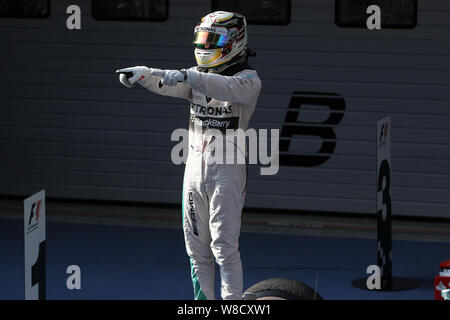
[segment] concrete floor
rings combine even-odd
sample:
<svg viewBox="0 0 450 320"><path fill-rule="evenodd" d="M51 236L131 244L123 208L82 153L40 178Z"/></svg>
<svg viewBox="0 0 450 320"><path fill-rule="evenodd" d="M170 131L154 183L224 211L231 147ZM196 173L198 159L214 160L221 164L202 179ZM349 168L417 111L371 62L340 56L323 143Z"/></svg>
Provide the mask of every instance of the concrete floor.
<svg viewBox="0 0 450 320"><path fill-rule="evenodd" d="M263 213L253 210L249 212L244 210L242 217L242 232L255 232L277 234L307 235L337 237L376 239L376 217L343 217L306 214L282 213L275 214L271 213ZM181 216L180 209L174 208L148 206L144 205L129 205L109 203L93 203L72 201L68 202L47 200L47 221L70 222L113 225L181 228ZM402 219L398 220L393 217L392 227L394 240L408 240L442 242L450 242L450 220L419 221ZM23 204L22 200L6 199L0 199L0 218L23 219Z"/></svg>
<svg viewBox="0 0 450 320"><path fill-rule="evenodd" d="M48 251L48 299L192 299L192 294L187 257L181 229L181 214L179 209L139 205L130 205L107 203L65 202L48 200L46 204ZM265 279L277 277L296 279L313 288L320 274L318 290L325 299L345 300L399 299L404 300L433 299L433 278L437 274L439 262L448 257L450 241L450 221L410 221L402 219L393 221L393 251L395 255L393 266L393 275L415 279L420 286L413 290L393 292L372 292L355 288L351 284L354 279L367 277L366 270L367 266L376 262L376 219L371 217L346 217L292 214L284 213L270 214L253 210L243 213L243 232L240 239L240 251L244 255L245 288ZM21 200L2 199L0 203L0 230L6 241L0 242L0 252L4 252L0 266L0 299L23 299L23 293L23 221L23 204ZM83 270L83 290L72 292L65 287L67 265L78 264ZM217 299L219 290L217 281L216 290ZM167 279L173 282L167 286Z"/></svg>

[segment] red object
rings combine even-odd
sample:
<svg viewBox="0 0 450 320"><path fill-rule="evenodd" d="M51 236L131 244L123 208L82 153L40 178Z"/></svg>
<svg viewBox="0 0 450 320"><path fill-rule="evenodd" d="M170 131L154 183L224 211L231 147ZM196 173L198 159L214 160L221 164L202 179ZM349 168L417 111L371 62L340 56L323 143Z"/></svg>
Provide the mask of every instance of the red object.
<svg viewBox="0 0 450 320"><path fill-rule="evenodd" d="M448 289L450 289L450 259L443 261L440 265L440 272L439 276L435 276L434 280L435 296L435 300L443 300L443 299L441 295L441 290Z"/></svg>
<svg viewBox="0 0 450 320"><path fill-rule="evenodd" d="M43 200L39 200L37 204L36 215L36 220L40 219L39 218L39 213L41 202Z"/></svg>
<svg viewBox="0 0 450 320"><path fill-rule="evenodd" d="M441 261L440 267L441 271L444 269L450 269L450 259L449 259L447 260L446 260L442 262Z"/></svg>

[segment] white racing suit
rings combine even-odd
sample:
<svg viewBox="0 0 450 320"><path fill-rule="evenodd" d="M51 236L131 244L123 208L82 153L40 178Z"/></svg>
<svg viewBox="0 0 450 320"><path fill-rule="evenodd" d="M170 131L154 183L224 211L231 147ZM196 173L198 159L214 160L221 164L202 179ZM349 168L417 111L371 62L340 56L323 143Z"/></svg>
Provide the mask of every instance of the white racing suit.
<svg viewBox="0 0 450 320"><path fill-rule="evenodd" d="M238 245L241 223L241 212L244 204L247 175L246 164L225 164L209 163L209 158L216 153L211 143L211 137L205 132L207 128L219 129L225 133L224 129L241 129L246 130L257 101L261 87L261 82L256 72L243 63L236 67L229 67L232 74L226 76L196 71L197 67L189 69L187 73L196 72L197 80L190 87L184 82L180 82L175 86L161 86L159 83L162 78L154 76L140 81L140 84L154 93L186 99L190 101L189 142L189 150L185 170L183 192L183 227L186 247L191 263L191 274L194 287L194 299L214 299L214 259L220 267L221 285L221 299L242 299L243 282L242 267Z"/></svg>

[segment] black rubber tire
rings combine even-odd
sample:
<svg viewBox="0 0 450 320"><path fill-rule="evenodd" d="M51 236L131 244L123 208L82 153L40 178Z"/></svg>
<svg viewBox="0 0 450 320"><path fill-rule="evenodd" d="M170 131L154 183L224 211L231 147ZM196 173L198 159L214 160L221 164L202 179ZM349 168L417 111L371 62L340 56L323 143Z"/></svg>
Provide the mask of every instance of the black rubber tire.
<svg viewBox="0 0 450 320"><path fill-rule="evenodd" d="M284 278L272 278L260 282L248 288L245 292L249 293L254 294L257 300L263 297L276 297L288 300L324 300L321 296L310 287L296 280Z"/></svg>

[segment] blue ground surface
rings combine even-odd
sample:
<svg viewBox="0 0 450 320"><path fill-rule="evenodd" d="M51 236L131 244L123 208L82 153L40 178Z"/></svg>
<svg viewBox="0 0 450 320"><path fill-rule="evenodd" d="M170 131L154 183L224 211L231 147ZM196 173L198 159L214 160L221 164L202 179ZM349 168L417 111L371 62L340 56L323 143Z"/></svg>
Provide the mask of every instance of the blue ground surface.
<svg viewBox="0 0 450 320"><path fill-rule="evenodd" d="M189 262L185 252L182 229L117 226L47 222L47 299L192 299ZM366 276L364 272L367 266L376 263L376 240L347 238L316 237L308 236L243 233L241 237L241 254L243 261L245 288L265 279L275 277L294 278L314 288L317 272L319 276L318 292L326 299L433 299L433 278L437 273L439 263L450 255L450 243L399 241L393 241L394 275L413 278L421 282L418 289L400 292L371 292L357 289L351 286L352 280ZM23 299L24 292L23 267L23 225L21 220L0 219L0 253L0 299ZM81 290L68 290L66 286L66 267L73 264L80 266L82 274ZM219 298L218 285L215 294Z"/></svg>

